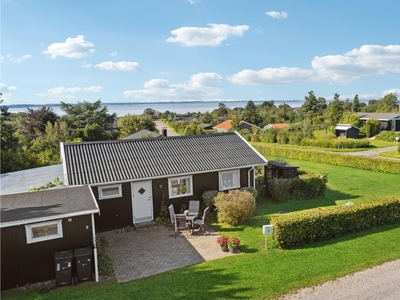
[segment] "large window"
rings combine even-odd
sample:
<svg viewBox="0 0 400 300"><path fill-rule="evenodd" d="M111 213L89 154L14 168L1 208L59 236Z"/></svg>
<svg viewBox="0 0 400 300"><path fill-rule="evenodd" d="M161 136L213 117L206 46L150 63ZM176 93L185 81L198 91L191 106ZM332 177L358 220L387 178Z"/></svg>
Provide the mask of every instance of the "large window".
<svg viewBox="0 0 400 300"><path fill-rule="evenodd" d="M170 178L168 179L169 187L169 198L173 198L187 196L193 195L192 184L192 176L186 176L184 177L180 177Z"/></svg>
<svg viewBox="0 0 400 300"><path fill-rule="evenodd" d="M63 237L62 224L62 220L55 220L57 221L52 221L33 224L25 225L26 231L27 243L33 243L48 240L55 239Z"/></svg>
<svg viewBox="0 0 400 300"><path fill-rule="evenodd" d="M219 172L219 190L226 190L240 188L240 170L231 170L229 171Z"/></svg>
<svg viewBox="0 0 400 300"><path fill-rule="evenodd" d="M99 199L106 199L113 198L122 197L122 188L121 184L116 184L118 185L99 186L98 188L99 194Z"/></svg>

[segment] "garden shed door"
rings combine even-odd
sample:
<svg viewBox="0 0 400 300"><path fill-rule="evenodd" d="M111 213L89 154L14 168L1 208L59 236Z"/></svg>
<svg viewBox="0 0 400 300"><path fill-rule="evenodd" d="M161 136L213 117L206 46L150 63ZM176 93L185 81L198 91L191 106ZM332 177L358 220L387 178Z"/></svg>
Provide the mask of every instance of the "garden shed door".
<svg viewBox="0 0 400 300"><path fill-rule="evenodd" d="M133 220L133 224L142 222L151 221L153 220L153 209L152 186L152 180L146 181L135 182L131 183L132 199Z"/></svg>

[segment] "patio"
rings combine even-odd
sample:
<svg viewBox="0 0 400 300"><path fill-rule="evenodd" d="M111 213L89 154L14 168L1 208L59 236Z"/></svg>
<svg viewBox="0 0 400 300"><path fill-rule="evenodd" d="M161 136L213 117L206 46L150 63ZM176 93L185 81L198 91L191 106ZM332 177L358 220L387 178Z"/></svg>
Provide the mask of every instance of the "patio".
<svg viewBox="0 0 400 300"><path fill-rule="evenodd" d="M231 255L229 252L222 252L219 245L216 241L220 234L208 228L210 234L206 234L202 231L197 231L186 239L186 233L183 232L175 237L173 228L169 231L167 226L149 226L137 228L137 233L135 230L128 232L117 233L117 231L106 232L101 234L109 240L109 252L113 260L115 268L115 275L119 282L125 282L145 277L210 260L222 258Z"/></svg>

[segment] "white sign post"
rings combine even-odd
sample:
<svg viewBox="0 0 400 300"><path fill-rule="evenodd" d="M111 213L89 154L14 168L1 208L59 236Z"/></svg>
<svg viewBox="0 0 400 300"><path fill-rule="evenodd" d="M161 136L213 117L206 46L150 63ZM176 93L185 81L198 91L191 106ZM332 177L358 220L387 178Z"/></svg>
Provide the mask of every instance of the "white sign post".
<svg viewBox="0 0 400 300"><path fill-rule="evenodd" d="M265 244L265 248L267 251L267 246L268 236L266 235L270 234L273 234L273 225L263 225L263 233L266 237Z"/></svg>

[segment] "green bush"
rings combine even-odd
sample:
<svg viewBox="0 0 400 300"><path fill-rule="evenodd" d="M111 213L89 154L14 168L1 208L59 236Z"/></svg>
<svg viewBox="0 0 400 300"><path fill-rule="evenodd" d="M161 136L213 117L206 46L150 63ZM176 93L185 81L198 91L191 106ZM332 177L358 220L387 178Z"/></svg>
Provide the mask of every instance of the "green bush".
<svg viewBox="0 0 400 300"><path fill-rule="evenodd" d="M371 143L367 140L347 139L328 139L324 138L316 139L310 139L306 138L301 141L300 145L303 146L308 146L324 148L340 148L338 147L347 148L368 148L370 144Z"/></svg>
<svg viewBox="0 0 400 300"><path fill-rule="evenodd" d="M217 190L207 190L203 192L202 196L204 209L207 207L211 207L209 208L212 209L214 205L214 199L218 192Z"/></svg>
<svg viewBox="0 0 400 300"><path fill-rule="evenodd" d="M256 204L253 197L252 193L248 191L232 190L225 192L219 192L214 199L214 204L217 210L217 216L219 222L231 225L236 225L243 224L252 215L256 208Z"/></svg>
<svg viewBox="0 0 400 300"><path fill-rule="evenodd" d="M366 130L366 134L367 138L374 136L378 134L380 130L381 122L377 119L368 119L366 122L365 126Z"/></svg>
<svg viewBox="0 0 400 300"><path fill-rule="evenodd" d="M242 187L241 189L240 187L240 191L247 191L251 193L252 193L253 197L253 198L257 198L258 194L258 192L255 188L251 187Z"/></svg>
<svg viewBox="0 0 400 300"><path fill-rule="evenodd" d="M326 189L327 177L327 173L321 174L318 173L314 174L305 174L298 177L292 178L284 178L268 180L267 183L267 188L269 195L273 201L279 203L286 202L290 200L295 200L314 199L324 195Z"/></svg>
<svg viewBox="0 0 400 300"><path fill-rule="evenodd" d="M322 210L317 210L310 212L277 216L272 218L270 223L274 225L274 238L278 246L283 249L296 247L302 245L331 239L351 233L369 229L373 227L389 224L400 223L400 196L398 196L347 206L346 205Z"/></svg>
<svg viewBox="0 0 400 300"><path fill-rule="evenodd" d="M367 157L349 155L319 151L289 148L283 147L274 147L263 145L254 145L255 149L264 156L281 157L290 159L301 160L320 163L324 163L328 164L361 169L386 173L400 174L400 161L385 159L379 159Z"/></svg>
<svg viewBox="0 0 400 300"><path fill-rule="evenodd" d="M388 131L384 130L375 137L376 140L381 140L390 142L394 142L396 137L399 137L400 139L400 132L398 132Z"/></svg>
<svg viewBox="0 0 400 300"><path fill-rule="evenodd" d="M112 260L108 252L109 244L107 239L98 235L96 237L96 242L98 258L98 266L99 274L102 275L107 275L113 272L114 270L114 265Z"/></svg>

